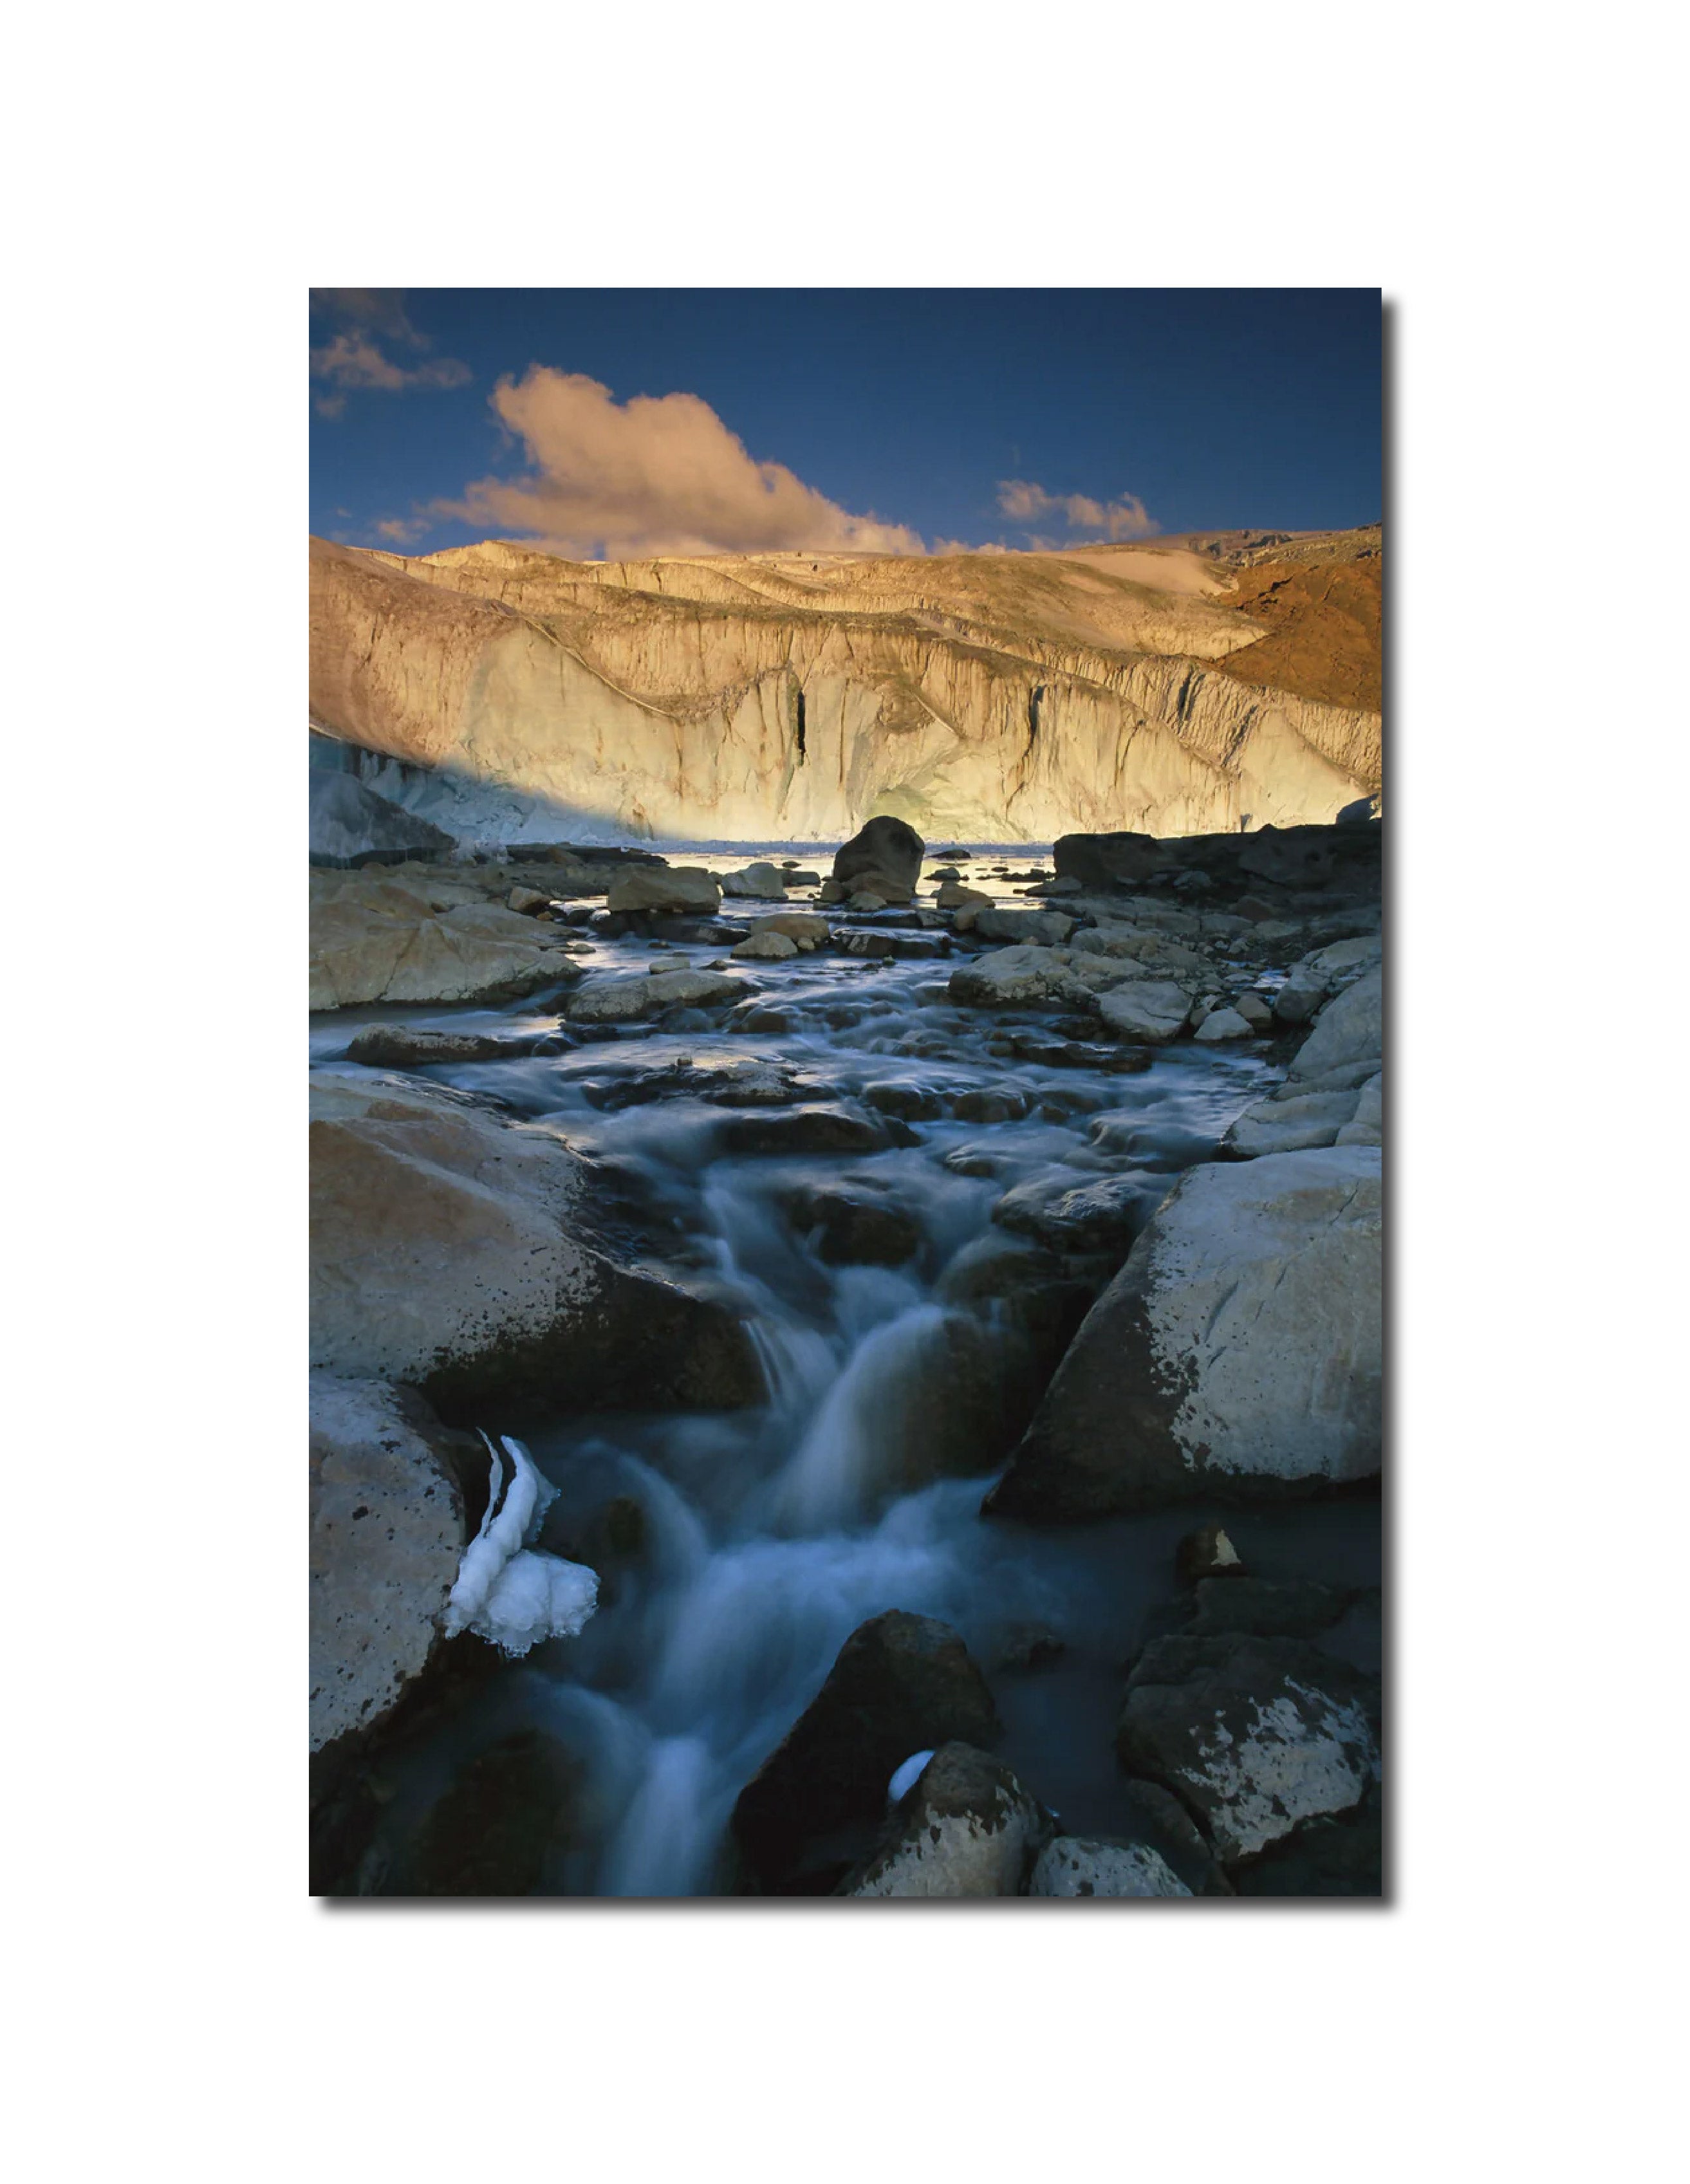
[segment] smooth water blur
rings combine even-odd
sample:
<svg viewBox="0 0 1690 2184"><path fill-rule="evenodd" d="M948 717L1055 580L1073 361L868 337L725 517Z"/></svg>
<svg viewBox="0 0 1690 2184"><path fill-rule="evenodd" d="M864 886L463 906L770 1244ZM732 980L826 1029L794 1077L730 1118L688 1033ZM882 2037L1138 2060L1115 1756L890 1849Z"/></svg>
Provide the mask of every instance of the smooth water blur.
<svg viewBox="0 0 1690 2184"><path fill-rule="evenodd" d="M894 1430L942 1362L952 1313L936 1292L945 1268L985 1233L1002 1193L1029 1177L1173 1173L1209 1154L1230 1122L1276 1077L1255 1051L1180 1045L1139 1076L1030 1061L1001 1052L1017 1032L1051 1039L1049 1015L955 1007L946 989L956 961L867 961L829 956L728 967L790 1019L776 1034L639 1032L566 1052L418 1072L498 1100L607 1166L663 1245L649 1260L731 1297L749 1318L771 1391L766 1406L745 1412L565 1418L527 1436L537 1462L561 1492L549 1524L582 1525L618 1496L640 1505L644 1544L606 1577L600 1612L582 1634L496 1671L435 1741L404 1761L384 1825L399 1873L405 1841L460 1759L521 1724L552 1730L583 1759L590 1785L573 1844L547 1877L551 1892L646 1897L712 1893L723 1885L721 1846L738 1792L814 1696L851 1630L893 1607L955 1624L987 1671L1007 1725L1005 1754L1068 1825L1107 1830L1118 1797L1108 1740L1124 1665L1148 1605L1168 1591L1172 1546L1193 1512L1045 1534L979 1517L990 1469L906 1488L910 1453ZM928 1100L990 1089L1027 1095L1029 1112L1015 1122L915 1121L909 1142L855 1156L732 1153L724 1142L746 1117L857 1100L867 1085L890 1085ZM903 1267L829 1266L789 1210L795 1192L850 1184L914 1219L919 1248ZM337 1071L353 1034L372 1020L453 1029L549 1030L555 1009L345 1011L313 1024L313 1061ZM1297 1519L1302 1571L1366 1562L1377 1516L1335 1507ZM783 1106L722 1106L700 1095L700 1071L722 1083L755 1062L795 1078L796 1099ZM589 969L669 968L720 961L724 944L666 947L594 941ZM1056 1635L1068 1649L1051 1668L996 1670L1010 1632L1031 1624ZM962 863L968 884L1017 900L993 865L1038 863L1038 851ZM638 1102L644 1079L685 1065L686 1088ZM749 924L764 905L728 902L723 912Z"/></svg>

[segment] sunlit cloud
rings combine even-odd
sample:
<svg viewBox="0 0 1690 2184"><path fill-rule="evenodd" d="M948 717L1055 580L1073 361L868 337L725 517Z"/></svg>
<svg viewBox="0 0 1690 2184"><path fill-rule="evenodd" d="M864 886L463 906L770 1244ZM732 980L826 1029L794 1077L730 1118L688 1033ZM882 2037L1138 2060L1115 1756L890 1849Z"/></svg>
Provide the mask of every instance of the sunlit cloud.
<svg viewBox="0 0 1690 2184"><path fill-rule="evenodd" d="M758 460L701 397L683 392L617 402L610 388L585 376L532 365L522 379L500 379L491 400L498 417L522 445L528 471L516 479L484 478L468 484L460 500L437 504L433 514L499 534L520 536L569 558L618 560L664 554L823 549L917 555L925 551L921 536L909 527L850 512L777 462Z"/></svg>
<svg viewBox="0 0 1690 2184"><path fill-rule="evenodd" d="M1113 543L1155 535L1160 527L1137 496L1127 493L1108 503L1082 494L1055 495L1034 482L1015 479L999 482L997 506L1012 521L1029 524L1057 514L1069 532L1099 534ZM1057 543L1046 538L1034 540L1035 547L1047 549Z"/></svg>

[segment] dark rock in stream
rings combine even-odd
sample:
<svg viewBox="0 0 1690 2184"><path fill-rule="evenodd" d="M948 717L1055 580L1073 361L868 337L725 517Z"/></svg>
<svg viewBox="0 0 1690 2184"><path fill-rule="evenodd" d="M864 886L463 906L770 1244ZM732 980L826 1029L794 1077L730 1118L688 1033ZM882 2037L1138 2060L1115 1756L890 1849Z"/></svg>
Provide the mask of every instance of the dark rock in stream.
<svg viewBox="0 0 1690 2184"><path fill-rule="evenodd" d="M412 1851L410 1893L423 1896L518 1897L530 1896L541 1886L549 1860L568 1847L584 1775L581 1763L560 1741L533 1729L510 1735L466 1763L423 1823Z"/></svg>
<svg viewBox="0 0 1690 2184"><path fill-rule="evenodd" d="M731 1156L824 1156L851 1155L882 1150L893 1145L913 1141L912 1135L889 1120L873 1121L839 1107L806 1106L786 1113L737 1115L723 1125L718 1141L722 1152Z"/></svg>
<svg viewBox="0 0 1690 2184"><path fill-rule="evenodd" d="M873 1265L893 1268L905 1264L918 1255L923 1241L921 1227L911 1214L862 1186L854 1188L800 1186L782 1198L789 1217L800 1231L819 1231L818 1254L824 1263L834 1266Z"/></svg>
<svg viewBox="0 0 1690 2184"><path fill-rule="evenodd" d="M850 893L873 891L887 902L908 902L918 887L926 845L922 836L903 821L889 816L873 817L835 853L830 877Z"/></svg>
<svg viewBox="0 0 1690 2184"><path fill-rule="evenodd" d="M1112 1253L1118 1264L1170 1188L1165 1178L1121 1174L1075 1185L1071 1177L1035 1178L1012 1189L993 1208L992 1219L1001 1226L1064 1253Z"/></svg>
<svg viewBox="0 0 1690 2184"><path fill-rule="evenodd" d="M365 1067L410 1070L439 1064L466 1064L524 1058L535 1051L539 1037L433 1032L399 1025L372 1028L356 1035L348 1047L346 1059Z"/></svg>
<svg viewBox="0 0 1690 2184"><path fill-rule="evenodd" d="M821 1894L828 1893L884 1823L888 1783L906 1758L955 1739L976 1746L996 1743L1001 1730L990 1691L957 1633L934 1618L894 1610L862 1624L845 1642L819 1693L739 1797L731 1825L744 1869L744 1893Z"/></svg>

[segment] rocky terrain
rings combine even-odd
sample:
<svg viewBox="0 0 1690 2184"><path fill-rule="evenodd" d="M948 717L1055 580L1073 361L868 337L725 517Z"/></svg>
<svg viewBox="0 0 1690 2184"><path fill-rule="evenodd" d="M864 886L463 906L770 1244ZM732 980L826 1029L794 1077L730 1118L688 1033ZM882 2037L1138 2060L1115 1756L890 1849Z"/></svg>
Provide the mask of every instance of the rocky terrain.
<svg viewBox="0 0 1690 2184"><path fill-rule="evenodd" d="M678 855L533 840L463 857L418 841L312 872L312 1886L328 1893L1129 1897L1380 1893L1381 1065L1380 830L1365 800L1342 824L1171 838L1146 831L1068 834L1041 862L940 844L885 813L828 857Z"/></svg>
<svg viewBox="0 0 1690 2184"><path fill-rule="evenodd" d="M1382 544L1377 526L1364 532L1079 548L1067 552L915 558L765 554L581 564L496 540L415 560L311 541L313 757L351 781L314 793L314 845L331 859L404 844L406 825L479 843L521 838L839 842L873 814L896 816L931 834L1039 842L1072 830L1130 828L1163 837L1325 822L1380 786L1379 613Z"/></svg>

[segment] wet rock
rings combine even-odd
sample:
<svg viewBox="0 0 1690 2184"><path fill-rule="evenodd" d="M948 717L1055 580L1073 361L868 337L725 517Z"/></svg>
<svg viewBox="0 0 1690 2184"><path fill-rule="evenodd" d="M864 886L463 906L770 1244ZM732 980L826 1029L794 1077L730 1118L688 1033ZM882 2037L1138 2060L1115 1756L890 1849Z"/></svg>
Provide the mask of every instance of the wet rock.
<svg viewBox="0 0 1690 2184"><path fill-rule="evenodd" d="M903 1209L863 1188L806 1187L788 1195L784 1202L795 1226L804 1232L819 1231L818 1254L825 1263L834 1266L862 1264L895 1267L907 1263L921 1249L922 1232L916 1220Z"/></svg>
<svg viewBox="0 0 1690 2184"><path fill-rule="evenodd" d="M1382 1141L1382 1073L1369 1078L1360 1089L1353 1116L1338 1131L1335 1142L1341 1145L1380 1145Z"/></svg>
<svg viewBox="0 0 1690 2184"><path fill-rule="evenodd" d="M1358 1145L1191 1169L1158 1209L1077 1337L988 1509L1033 1521L1063 1520L1162 1506L1210 1493L1240 1500L1311 1490L1377 1473L1381 1446L1381 1194L1378 1151Z"/></svg>
<svg viewBox="0 0 1690 2184"><path fill-rule="evenodd" d="M785 877L772 862L756 861L739 871L725 874L721 882L722 894L731 897L784 901L785 897Z"/></svg>
<svg viewBox="0 0 1690 2184"><path fill-rule="evenodd" d="M639 865L621 869L611 882L606 896L606 909L611 914L655 911L714 915L720 908L722 891L714 876L701 868Z"/></svg>
<svg viewBox="0 0 1690 2184"><path fill-rule="evenodd" d="M1352 1810L1380 1776L1378 1680L1297 1640L1224 1635L1161 1638L1147 1646L1129 1678L1116 1739L1118 1754L1127 1770L1163 1784L1196 1815L1223 1860L1230 1864L1258 1854L1310 1819Z"/></svg>
<svg viewBox="0 0 1690 2184"><path fill-rule="evenodd" d="M831 878L842 887L851 883L853 891L872 890L888 902L910 900L918 883L926 844L914 828L893 816L872 817L834 855Z"/></svg>
<svg viewBox="0 0 1690 2184"><path fill-rule="evenodd" d="M522 886L516 886L510 889L505 899L507 907L513 911L524 916L535 916L549 909L551 898L544 892Z"/></svg>
<svg viewBox="0 0 1690 2184"><path fill-rule="evenodd" d="M1376 1897L1383 1894L1382 1798L1375 1784L1352 1813L1312 1820L1235 1869L1235 1893L1246 1897Z"/></svg>
<svg viewBox="0 0 1690 2184"><path fill-rule="evenodd" d="M1051 1663L1067 1651L1066 1642L1046 1624L1019 1621L1005 1627L998 1635L990 1653L990 1665L994 1672L1024 1673Z"/></svg>
<svg viewBox="0 0 1690 2184"><path fill-rule="evenodd" d="M784 935L795 942L801 952L809 952L827 944L830 933L827 922L817 914L801 911L786 911L758 919L756 930Z"/></svg>
<svg viewBox="0 0 1690 2184"><path fill-rule="evenodd" d="M983 1088L972 1088L956 1095L951 1110L958 1120L990 1124L1023 1120L1032 1105L1027 1094L1014 1086L1002 1085Z"/></svg>
<svg viewBox="0 0 1690 2184"><path fill-rule="evenodd" d="M576 977L579 971L562 949L562 929L480 899L477 890L451 881L419 882L378 868L368 872L314 873L310 911L310 1008L319 1011L377 1003L429 1004L515 1000Z"/></svg>
<svg viewBox="0 0 1690 2184"><path fill-rule="evenodd" d="M413 1069L439 1064L463 1064L522 1058L535 1050L537 1040L519 1036L430 1032L404 1025L376 1027L358 1034L348 1046L346 1059L362 1066L384 1069Z"/></svg>
<svg viewBox="0 0 1690 2184"><path fill-rule="evenodd" d="M943 1104L938 1095L921 1087L892 1081L881 1081L865 1086L861 1095L865 1104L879 1112L910 1121L935 1118L943 1112Z"/></svg>
<svg viewBox="0 0 1690 2184"><path fill-rule="evenodd" d="M1166 980L1131 980L1102 994L1097 1005L1103 1021L1118 1034L1150 1045L1163 1045L1175 1037L1185 1026L1191 1006L1189 997L1181 987Z"/></svg>
<svg viewBox="0 0 1690 2184"><path fill-rule="evenodd" d="M735 959L777 961L791 959L799 953L798 942L786 935L774 931L759 931L751 934L737 944L731 951Z"/></svg>
<svg viewBox="0 0 1690 2184"><path fill-rule="evenodd" d="M791 1011L770 1004L759 1002L745 1006L735 1011L727 1027L731 1032L760 1035L778 1034L791 1032L795 1020Z"/></svg>
<svg viewBox="0 0 1690 2184"><path fill-rule="evenodd" d="M1035 1865L1027 1892L1029 1897L1189 1897L1192 1892L1179 1879L1157 1852L1145 1845L1114 1838L1096 1840L1061 1836L1047 1844Z"/></svg>
<svg viewBox="0 0 1690 2184"><path fill-rule="evenodd" d="M734 1406L763 1400L763 1378L745 1329L729 1309L620 1264L594 1240L594 1172L544 1128L506 1122L459 1096L414 1080L315 1078L311 1095L311 1362L345 1378L382 1378L416 1384L450 1422L474 1423L494 1402L508 1415L536 1404L583 1408L619 1403L642 1409Z"/></svg>
<svg viewBox="0 0 1690 2184"><path fill-rule="evenodd" d="M784 1892L802 1875L810 1847L853 1824L877 1830L884 1824L885 1787L895 1770L913 1752L955 1740L990 1746L1001 1733L995 1708L983 1678L955 1630L935 1619L895 1610L862 1624L846 1641L819 1692L743 1791L735 1805L731 1828L747 1878L759 1892Z"/></svg>
<svg viewBox="0 0 1690 2184"><path fill-rule="evenodd" d="M1249 1019L1239 1011L1229 1006L1211 1010L1204 1015L1194 1034L1198 1042L1210 1044L1252 1036L1252 1027Z"/></svg>
<svg viewBox="0 0 1690 2184"><path fill-rule="evenodd" d="M954 1741L940 1746L904 1801L898 1820L873 1856L840 1886L839 1894L864 1898L936 1897L950 1899L1014 1896L1023 1893L1029 1873L1051 1831L1049 1817L1007 1765L964 1742Z"/></svg>
<svg viewBox="0 0 1690 2184"><path fill-rule="evenodd" d="M413 1894L432 1897L527 1897L542 1886L549 1861L567 1848L584 1779L583 1764L560 1741L537 1730L525 1730L504 1738L460 1767L449 1787L427 1815L413 1850Z"/></svg>
<svg viewBox="0 0 1690 2184"><path fill-rule="evenodd" d="M778 1114L750 1114L732 1117L717 1140L723 1153L736 1156L850 1155L883 1150L899 1141L888 1121L872 1120L840 1107L811 1106Z"/></svg>
<svg viewBox="0 0 1690 2184"><path fill-rule="evenodd" d="M871 914L885 911L889 906L888 901L878 894L870 889L859 888L847 897L845 907L858 913Z"/></svg>
<svg viewBox="0 0 1690 2184"><path fill-rule="evenodd" d="M1261 1637L1299 1637L1319 1642L1320 1635L1339 1622L1356 1596L1351 1590L1306 1580L1269 1582L1241 1574L1201 1578L1195 1585L1192 1618L1187 1627L1187 1635L1208 1636L1230 1633Z"/></svg>
<svg viewBox="0 0 1690 2184"><path fill-rule="evenodd" d="M417 1395L381 1380L343 1379L317 1370L310 1378L310 1738L312 1751L376 1728L428 1665L440 1641L440 1620L469 1536L459 1474L464 1437L449 1435Z"/></svg>
<svg viewBox="0 0 1690 2184"><path fill-rule="evenodd" d="M1244 1576L1246 1565L1226 1530L1219 1524L1208 1524L1183 1536L1175 1550L1175 1568L1180 1577L1191 1585L1201 1580Z"/></svg>
<svg viewBox="0 0 1690 2184"><path fill-rule="evenodd" d="M1089 1000L1090 989L1069 975L1070 959L1067 951L1018 944L976 959L951 973L949 996L957 1004L996 1007L1035 1006L1051 1002Z"/></svg>
<svg viewBox="0 0 1690 2184"><path fill-rule="evenodd" d="M1002 1173L1011 1164L1008 1156L988 1145L967 1144L949 1149L941 1158L941 1166L950 1173L972 1178L994 1178Z"/></svg>
<svg viewBox="0 0 1690 2184"><path fill-rule="evenodd" d="M861 958L891 960L895 950L893 935L865 928L836 930L831 936L833 947L839 952Z"/></svg>
<svg viewBox="0 0 1690 2184"><path fill-rule="evenodd" d="M934 899L938 906L944 910L990 909L994 900L990 894L964 885L956 875L934 874L941 882Z"/></svg>
<svg viewBox="0 0 1690 2184"><path fill-rule="evenodd" d="M1336 1143L1342 1128L1355 1117L1359 1094L1356 1090L1308 1095L1281 1100L1270 1097L1252 1105L1236 1118L1222 1141L1223 1152L1237 1158L1249 1158L1322 1148Z"/></svg>
<svg viewBox="0 0 1690 2184"><path fill-rule="evenodd" d="M746 989L741 979L706 970L695 971L689 968L654 972L606 972L589 976L571 998L566 1013L571 1024L633 1021L675 1006L713 1006L741 997Z"/></svg>
<svg viewBox="0 0 1690 2184"><path fill-rule="evenodd" d="M1012 943L1023 943L1038 945L1060 945L1074 930L1074 920L1065 912L999 908L988 905L973 913L967 928L958 918L959 929L969 929L982 938Z"/></svg>
<svg viewBox="0 0 1690 2184"><path fill-rule="evenodd" d="M1359 978L1327 1005L1291 1066L1286 1084L1312 1084L1338 1069L1349 1070L1370 1063L1367 1074L1376 1073L1380 1065L1384 1042L1382 974L1375 970Z"/></svg>
<svg viewBox="0 0 1690 2184"><path fill-rule="evenodd" d="M1194 1896L1232 1895L1234 1885L1216 1858L1212 1845L1180 1800L1159 1784L1139 1779L1127 1779L1121 1786L1127 1813L1124 1825L1127 1839L1141 1842L1156 1852Z"/></svg>
<svg viewBox="0 0 1690 2184"><path fill-rule="evenodd" d="M1076 1186L1060 1176L1054 1178L1034 1178L1010 1190L993 1209L992 1220L1015 1233L1025 1235L1060 1252L1126 1254L1168 1188L1162 1179L1141 1177L1109 1177Z"/></svg>

